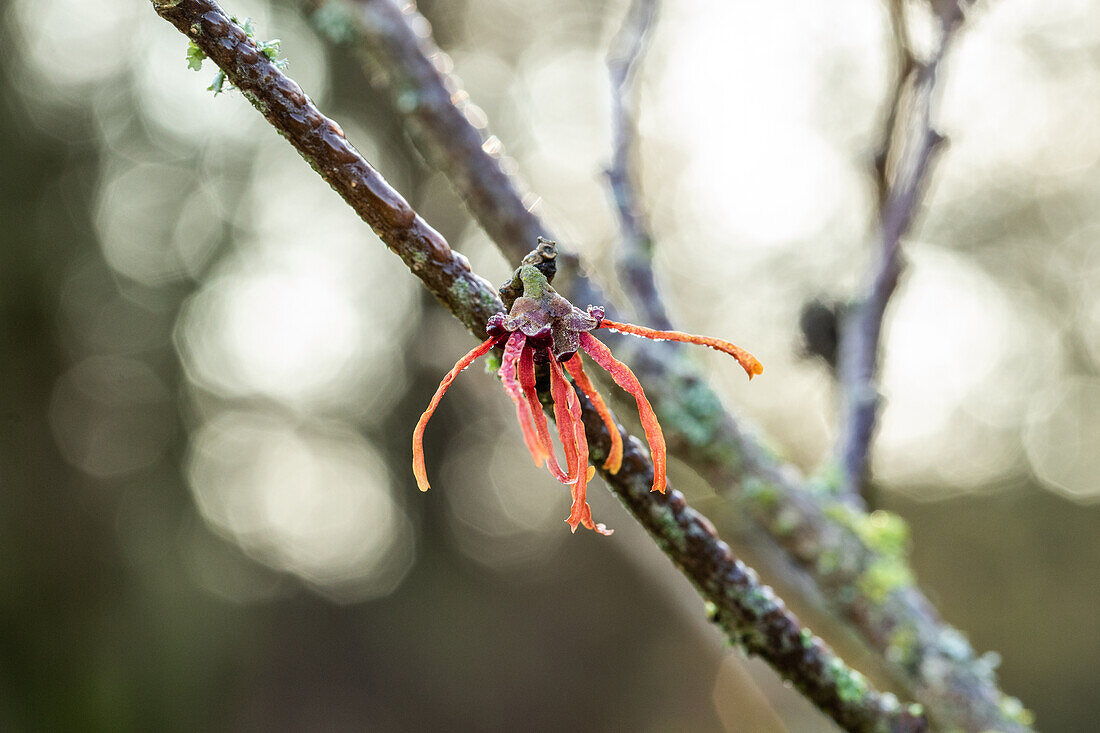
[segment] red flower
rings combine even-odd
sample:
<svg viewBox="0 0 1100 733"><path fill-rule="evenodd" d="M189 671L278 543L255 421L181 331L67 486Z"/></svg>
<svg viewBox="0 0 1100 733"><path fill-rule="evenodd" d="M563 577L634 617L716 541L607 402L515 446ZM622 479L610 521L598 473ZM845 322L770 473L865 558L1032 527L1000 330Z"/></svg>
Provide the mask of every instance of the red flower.
<svg viewBox="0 0 1100 733"><path fill-rule="evenodd" d="M526 445L537 467L546 464L554 478L571 486L572 508L566 521L574 532L579 524L605 535L612 532L593 521L586 497L587 485L596 470L588 466L589 454L579 401L561 366L603 419L613 442L603 467L612 474L618 473L623 457L622 439L611 413L585 373L578 351L583 351L637 401L641 423L651 450L654 469L653 491L664 492L666 483L666 450L663 434L654 412L636 376L589 332L602 328L656 340L678 341L704 345L734 356L751 378L764 369L751 354L726 341L674 331L660 331L604 319L604 309L592 305L584 313L552 289L545 274L533 264L522 264L511 281L522 288L522 296L515 299L508 314L493 315L487 324L488 339L465 355L443 379L429 405L418 422L413 435L413 469L420 490L429 489L424 459L423 436L427 423L454 379L477 359L503 343L505 349L499 374L505 390L515 405L517 417ZM536 365L549 366L549 383L557 429L566 461L564 470L558 462L536 387Z"/></svg>

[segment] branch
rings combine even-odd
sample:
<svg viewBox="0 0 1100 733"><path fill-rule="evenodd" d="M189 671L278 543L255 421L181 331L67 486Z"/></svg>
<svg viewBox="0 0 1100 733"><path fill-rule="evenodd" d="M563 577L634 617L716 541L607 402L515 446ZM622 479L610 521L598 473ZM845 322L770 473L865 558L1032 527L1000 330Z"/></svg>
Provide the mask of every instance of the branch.
<svg viewBox="0 0 1100 733"><path fill-rule="evenodd" d="M886 117L882 126L882 137L874 158L874 180L880 211L889 193L889 183L887 171L888 163L894 144L898 117L908 80L917 63L913 53L909 32L905 6L905 0L886 0L892 39L892 47L894 55L894 81L889 102L886 106Z"/></svg>
<svg viewBox="0 0 1100 733"><path fill-rule="evenodd" d="M962 19L961 14L942 15L938 43L929 62L918 63L909 45L905 8L900 0L888 0L898 67L896 80L883 130L883 139L875 159L875 178L879 201L879 221L875 239L878 249L864 296L849 311L840 328L838 375L843 396L843 415L839 454L842 498L859 507L868 474L870 453L880 401L877 384L878 359L884 314L902 273L901 238L907 233L924 194L934 158L945 139L933 128L931 117L939 66Z"/></svg>
<svg viewBox="0 0 1100 733"><path fill-rule="evenodd" d="M719 539L711 523L687 505L681 493L671 490L665 495L650 493L654 469L640 442L620 429L626 439L622 469L604 478L672 560L696 586L714 609L712 616L732 642L765 659L840 725L852 731L925 731L926 723L918 711L901 710L896 699L873 689L860 674L846 667L827 645L804 628L767 586L761 586L752 570L734 558L728 546ZM322 115L296 84L282 73L211 0L151 0L158 13L188 37L223 70L230 82L242 93L429 288L475 335L483 336L487 316L504 308L490 285L472 273L467 262L451 248L359 154L333 121ZM599 414L582 398L587 431L594 451L607 450L611 440Z"/></svg>
<svg viewBox="0 0 1100 733"><path fill-rule="evenodd" d="M632 161L637 138L636 124L630 112L626 99L635 69L645 51L647 39L658 10L658 0L635 0L630 7L607 55L607 63L611 84L613 139L613 156L611 166L606 172L620 221L622 234L618 262L620 275L637 311L653 328L671 330L672 326L657 287L652 267L653 239L636 191L638 176Z"/></svg>
<svg viewBox="0 0 1100 733"><path fill-rule="evenodd" d="M956 630L944 623L916 586L899 543L881 543L882 513L870 516L840 504L740 428L691 362L660 344L644 343L636 349L630 365L647 386L647 393L662 422L670 451L695 468L716 490L731 492L743 509L811 582L833 611L849 621L865 643L924 706L937 727L971 730L1027 731L1011 710L1020 704L999 692L993 673ZM458 100L465 98L421 53L423 48L438 50L429 39L417 36L389 0L298 0L312 11L311 21L333 43L350 44L363 61L369 78L383 80L416 143L429 160L435 160L488 234L511 260L519 261L539 235L553 235L524 205L516 187L500 169L499 162L473 141L482 139L453 104L447 82ZM576 270L576 260L560 254L566 288L575 301L609 304ZM418 15L408 6L410 20Z"/></svg>

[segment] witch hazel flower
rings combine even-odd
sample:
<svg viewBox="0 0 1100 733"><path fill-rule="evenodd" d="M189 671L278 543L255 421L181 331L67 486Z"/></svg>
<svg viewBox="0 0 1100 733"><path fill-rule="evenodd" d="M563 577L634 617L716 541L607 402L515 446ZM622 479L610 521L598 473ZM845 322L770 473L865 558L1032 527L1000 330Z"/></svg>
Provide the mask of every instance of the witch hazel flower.
<svg viewBox="0 0 1100 733"><path fill-rule="evenodd" d="M654 340L685 342L702 345L727 353L738 361L750 379L764 370L753 355L727 341L675 331L662 331L606 319L603 308L591 305L583 312L554 290L550 283L555 271L556 244L541 238L538 248L526 257L500 292L509 312L494 314L485 325L489 338L461 358L443 379L413 433L413 471L421 491L429 490L422 439L428 422L454 379L480 357L503 344L503 355L498 375L515 408L523 438L536 466L546 466L554 478L571 487L572 505L567 521L573 533L580 525L608 536L612 531L594 521L586 498L587 486L596 469L589 466L589 450L576 389L583 394L603 420L612 442L602 467L612 475L620 471L623 455L622 438L610 410L587 376L579 352L583 352L636 400L642 427L650 448L654 470L652 490L664 493L666 485L666 447L661 427L637 377L591 332L604 329ZM564 467L558 461L539 394L539 385L546 389L547 379L558 435L566 461Z"/></svg>

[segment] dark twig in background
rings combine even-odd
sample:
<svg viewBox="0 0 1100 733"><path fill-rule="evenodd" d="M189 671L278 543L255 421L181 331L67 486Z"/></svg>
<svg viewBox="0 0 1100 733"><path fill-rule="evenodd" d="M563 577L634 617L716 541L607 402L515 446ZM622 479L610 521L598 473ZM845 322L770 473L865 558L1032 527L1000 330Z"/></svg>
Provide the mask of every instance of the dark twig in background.
<svg viewBox="0 0 1100 733"><path fill-rule="evenodd" d="M720 492L729 492L797 569L806 575L829 608L848 622L913 696L924 704L935 725L948 729L1021 731L1028 728L1007 711L1019 704L999 692L993 672L955 629L944 623L913 581L903 550L875 541L884 515L869 516L837 501L831 492L816 492L793 465L782 461L738 425L691 360L657 344L639 343L628 360L643 383L664 428L670 452L689 464ZM429 160L443 159L439 165L490 237L511 261L517 261L530 249L532 240L505 235L530 228L546 237L552 234L524 207L518 191L499 170L499 162L479 147L459 142L453 125L470 125L456 109L443 77L421 53L424 48L438 50L430 40L414 33L408 25L418 14L407 4L404 17L389 0L301 0L317 30L335 44L350 45L364 63L367 78L386 87L418 146ZM562 254L561 290L577 301L613 305L576 271L576 258Z"/></svg>
<svg viewBox="0 0 1100 733"><path fill-rule="evenodd" d="M904 5L898 0L889 0L897 67L897 78L883 129L883 139L875 159L875 180L880 204L874 242L876 249L866 291L859 301L851 305L839 325L838 376L842 394L842 420L838 458L842 475L840 494L844 500L861 506L869 469L870 454L880 400L877 382L878 360L884 315L902 271L901 239L908 231L920 205L936 154L945 139L933 128L932 109L936 97L939 67L962 20L961 11L942 13L938 41L930 59L923 63L917 60L911 48Z"/></svg>
<svg viewBox="0 0 1100 733"><path fill-rule="evenodd" d="M652 263L654 243L650 227L642 210L638 193L641 178L634 165L638 154L636 147L638 137L635 117L627 98L631 91L631 83L636 77L635 71L646 49L649 36L659 8L657 0L634 0L629 9L607 55L607 64L611 85L613 152L611 165L606 172L619 219L622 238L618 253L618 268L622 284L631 298L634 309L652 327L664 330L673 329L656 283Z"/></svg>
<svg viewBox="0 0 1100 733"><path fill-rule="evenodd" d="M733 642L762 657L843 728L855 731L925 731L926 723L919 711L902 709L895 697L876 692L859 673L848 668L827 645L804 628L767 586L761 585L753 572L734 557L708 520L689 507L680 493L670 488L665 495L652 493L653 467L640 442L620 429L625 438L623 466L615 475L603 474L606 481L677 566L692 581L713 608L712 616ZM471 273L467 263L445 243L350 145L335 124L319 112L294 81L283 75L246 34L211 0L151 0L158 13L188 37L225 72L226 76L399 256L475 335L484 336L484 320L504 307L489 284ZM611 441L599 414L585 402L584 418L594 456L606 452Z"/></svg>
<svg viewBox="0 0 1100 733"><path fill-rule="evenodd" d="M890 21L892 48L894 55L894 78L884 120L881 128L882 136L874 156L874 180L879 207L884 206L890 188L887 173L887 166L891 151L894 147L897 119L910 76L917 65L917 61L913 54L904 0L885 0Z"/></svg>

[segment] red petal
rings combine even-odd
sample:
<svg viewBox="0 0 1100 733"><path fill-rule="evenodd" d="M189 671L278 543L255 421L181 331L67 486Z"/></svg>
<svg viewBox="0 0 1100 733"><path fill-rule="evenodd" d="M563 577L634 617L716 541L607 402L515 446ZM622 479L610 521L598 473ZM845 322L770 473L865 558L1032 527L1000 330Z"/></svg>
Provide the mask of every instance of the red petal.
<svg viewBox="0 0 1100 733"><path fill-rule="evenodd" d="M582 360L579 355L575 355L565 362L565 367L577 385L589 400L602 419L611 437L611 446L603 467L612 474L616 474L621 466L623 454L623 445L619 429L606 404L589 379L583 368Z"/></svg>
<svg viewBox="0 0 1100 733"><path fill-rule="evenodd" d="M487 353L498 343L499 339L495 337L487 340L462 357L442 380L428 407L421 416L414 430L413 437L413 468L417 483L421 491L427 491L429 487L426 472L423 445L423 435L428 422L446 392L459 373L467 368L478 358Z"/></svg>
<svg viewBox="0 0 1100 733"><path fill-rule="evenodd" d="M665 492L666 479L666 448L663 434L655 414L636 377L628 367L614 358L607 346L586 332L580 332L580 344L593 360L608 372L619 386L635 397L639 411L640 420L651 450L654 472L653 491Z"/></svg>
<svg viewBox="0 0 1100 733"><path fill-rule="evenodd" d="M517 376L517 366L526 343L526 336L521 332L517 331L510 336L506 344L499 374L505 390L515 404L517 417L525 442L536 466L540 466L546 461L547 455L534 427L529 404Z"/></svg>
<svg viewBox="0 0 1100 733"><path fill-rule="evenodd" d="M538 397L537 391L533 357L534 353L533 349L524 349L521 355L519 365L519 380L528 403L530 412L533 418L538 437L547 456L547 466L552 475L562 483L572 483L576 478L567 476L556 457L552 440L549 432L547 420Z"/></svg>
<svg viewBox="0 0 1100 733"><path fill-rule="evenodd" d="M574 532L581 525L605 535L609 535L613 532L601 524L597 525L592 519L591 510L586 500L587 483L595 473L595 468L587 466L588 458L588 447L582 419L580 405L559 364L555 359L551 359L551 385L556 407L560 399L567 406L562 415L573 430L573 442L577 463L577 479L573 482L571 491L573 501L570 514L566 521ZM558 417L559 429L563 422Z"/></svg>
<svg viewBox="0 0 1100 733"><path fill-rule="evenodd" d="M720 339L702 336L698 336L678 331L660 331L632 324L620 323L604 319L599 327L622 333L638 336L653 340L661 340L683 342L706 346L733 356L740 364L748 375L749 379L763 372L763 366L752 354L729 342Z"/></svg>

